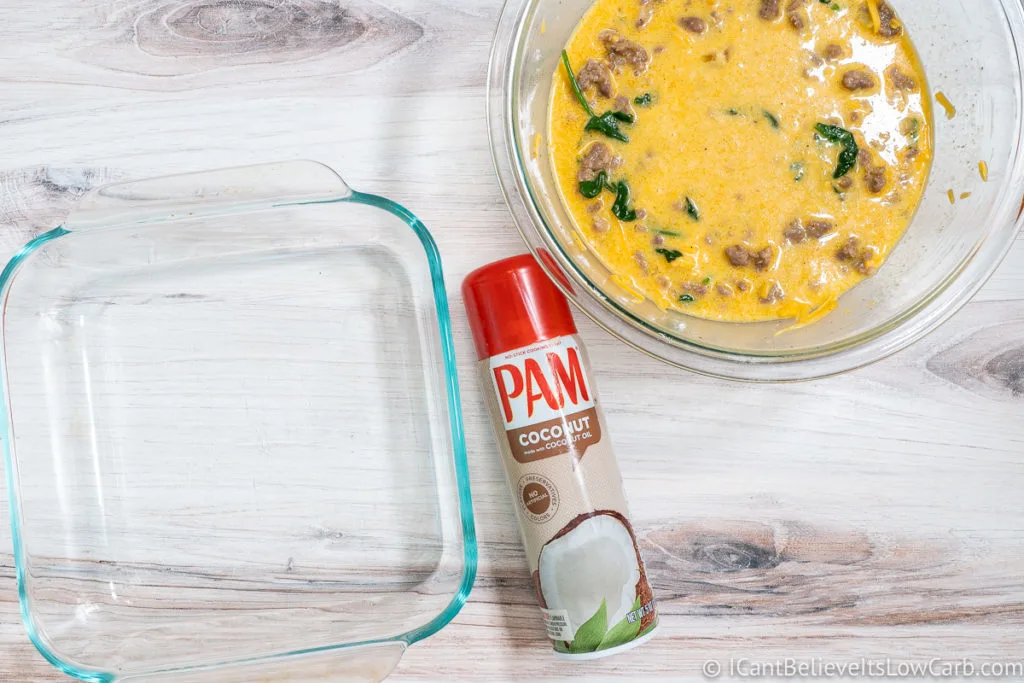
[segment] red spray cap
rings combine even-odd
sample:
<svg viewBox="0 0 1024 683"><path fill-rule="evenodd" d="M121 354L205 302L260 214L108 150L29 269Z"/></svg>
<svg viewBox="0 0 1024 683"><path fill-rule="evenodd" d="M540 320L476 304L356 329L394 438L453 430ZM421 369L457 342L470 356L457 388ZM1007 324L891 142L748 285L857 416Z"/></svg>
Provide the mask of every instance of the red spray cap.
<svg viewBox="0 0 1024 683"><path fill-rule="evenodd" d="M478 356L482 359L546 340L577 333L567 299L551 280L531 254L524 254L495 262L473 271L463 281L462 292Z"/></svg>

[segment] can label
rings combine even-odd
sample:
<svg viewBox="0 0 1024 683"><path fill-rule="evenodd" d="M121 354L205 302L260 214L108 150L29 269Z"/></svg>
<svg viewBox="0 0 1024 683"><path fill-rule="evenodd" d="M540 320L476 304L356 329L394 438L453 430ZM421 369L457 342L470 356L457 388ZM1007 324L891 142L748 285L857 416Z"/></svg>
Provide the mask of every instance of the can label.
<svg viewBox="0 0 1024 683"><path fill-rule="evenodd" d="M569 337L490 358L493 383L512 455L519 463L528 463L547 458L570 454L581 460L588 448L601 440L601 426L587 374L583 368L582 351Z"/></svg>
<svg viewBox="0 0 1024 683"><path fill-rule="evenodd" d="M637 541L630 522L619 470L604 425L585 351L575 336L564 336L500 354L480 362L491 411L508 481L514 495L531 574L548 635L560 653L583 656L629 644L656 628L657 614Z"/></svg>

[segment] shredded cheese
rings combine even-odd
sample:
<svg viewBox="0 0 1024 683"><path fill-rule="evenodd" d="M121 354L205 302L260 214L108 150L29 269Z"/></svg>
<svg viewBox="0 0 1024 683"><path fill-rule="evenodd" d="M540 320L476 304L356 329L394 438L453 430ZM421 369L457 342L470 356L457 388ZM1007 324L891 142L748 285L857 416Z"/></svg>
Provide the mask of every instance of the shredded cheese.
<svg viewBox="0 0 1024 683"><path fill-rule="evenodd" d="M942 91L938 91L935 96L938 102L945 110L948 119L953 119L956 115L957 111L956 108L948 98Z"/></svg>
<svg viewBox="0 0 1024 683"><path fill-rule="evenodd" d="M964 200L968 198L972 195L972 193L968 191L969 192L963 192L960 196L960 200Z"/></svg>
<svg viewBox="0 0 1024 683"><path fill-rule="evenodd" d="M641 303L647 299L646 295L636 287L632 280L618 274L613 274L610 279L619 287L631 298L637 303Z"/></svg>
<svg viewBox="0 0 1024 683"><path fill-rule="evenodd" d="M867 5L868 9L873 25L875 34L879 33L881 29L881 20L877 4L877 0L868 0Z"/></svg>
<svg viewBox="0 0 1024 683"><path fill-rule="evenodd" d="M949 189L947 195L948 193L948 198L951 205L955 203L956 199L955 194L953 189Z"/></svg>
<svg viewBox="0 0 1024 683"><path fill-rule="evenodd" d="M794 323L783 328L776 332L774 336L778 336L786 332L797 330L808 326L832 313L838 307L838 300L835 298L831 298L816 308L812 309L809 307L805 306L803 311L793 311L791 317L795 319Z"/></svg>
<svg viewBox="0 0 1024 683"><path fill-rule="evenodd" d="M986 161L979 161L979 170L981 178L984 182L988 182L989 178L989 170L988 165Z"/></svg>
<svg viewBox="0 0 1024 683"><path fill-rule="evenodd" d="M542 35L546 34L546 20L542 20L542 22L540 28L540 34Z"/></svg>
<svg viewBox="0 0 1024 683"><path fill-rule="evenodd" d="M531 156L533 159L537 159L539 154L541 142L542 141L540 133L535 133L532 138L531 143Z"/></svg>

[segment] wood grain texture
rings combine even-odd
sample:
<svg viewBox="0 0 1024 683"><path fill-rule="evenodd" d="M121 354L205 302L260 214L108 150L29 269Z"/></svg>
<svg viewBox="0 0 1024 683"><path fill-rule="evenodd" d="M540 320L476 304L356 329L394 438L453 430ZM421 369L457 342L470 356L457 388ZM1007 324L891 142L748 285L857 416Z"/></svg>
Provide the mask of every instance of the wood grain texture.
<svg viewBox="0 0 1024 683"><path fill-rule="evenodd" d="M549 654L526 571L514 515L472 369L472 349L457 286L466 273L485 262L524 250L493 178L484 119L484 76L498 3L473 0L314 1L310 0L89 0L42 5L21 0L0 10L0 79L5 85L0 114L0 257L7 258L32 236L60 222L87 190L109 180L283 159L314 158L336 167L355 188L387 195L414 210L431 228L443 256L453 311L481 554L480 576L469 603L450 627L406 652L393 681L634 680L699 681L702 661L713 658L819 657L839 661L863 657L971 657L980 662L1019 658L1024 651L1024 248L1020 239L986 289L952 321L912 349L871 368L821 382L781 387L731 384L675 371L629 350L584 320L579 327L589 346L662 618L659 636L638 651L582 666L558 663ZM6 514L0 512L0 681L66 681L33 650L20 626ZM313 532L295 543L325 543Z"/></svg>

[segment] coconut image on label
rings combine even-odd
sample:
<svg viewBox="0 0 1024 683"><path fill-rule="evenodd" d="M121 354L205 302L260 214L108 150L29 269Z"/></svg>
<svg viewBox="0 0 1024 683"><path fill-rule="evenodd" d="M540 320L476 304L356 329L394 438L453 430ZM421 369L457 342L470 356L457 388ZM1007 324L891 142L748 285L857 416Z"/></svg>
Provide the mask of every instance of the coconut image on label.
<svg viewBox="0 0 1024 683"><path fill-rule="evenodd" d="M655 626L653 596L646 577L638 545L628 521L619 513L612 511L598 511L578 516L542 547L534 577L539 600L549 616L565 624L555 642L557 651L570 654L598 652L633 642Z"/></svg>

